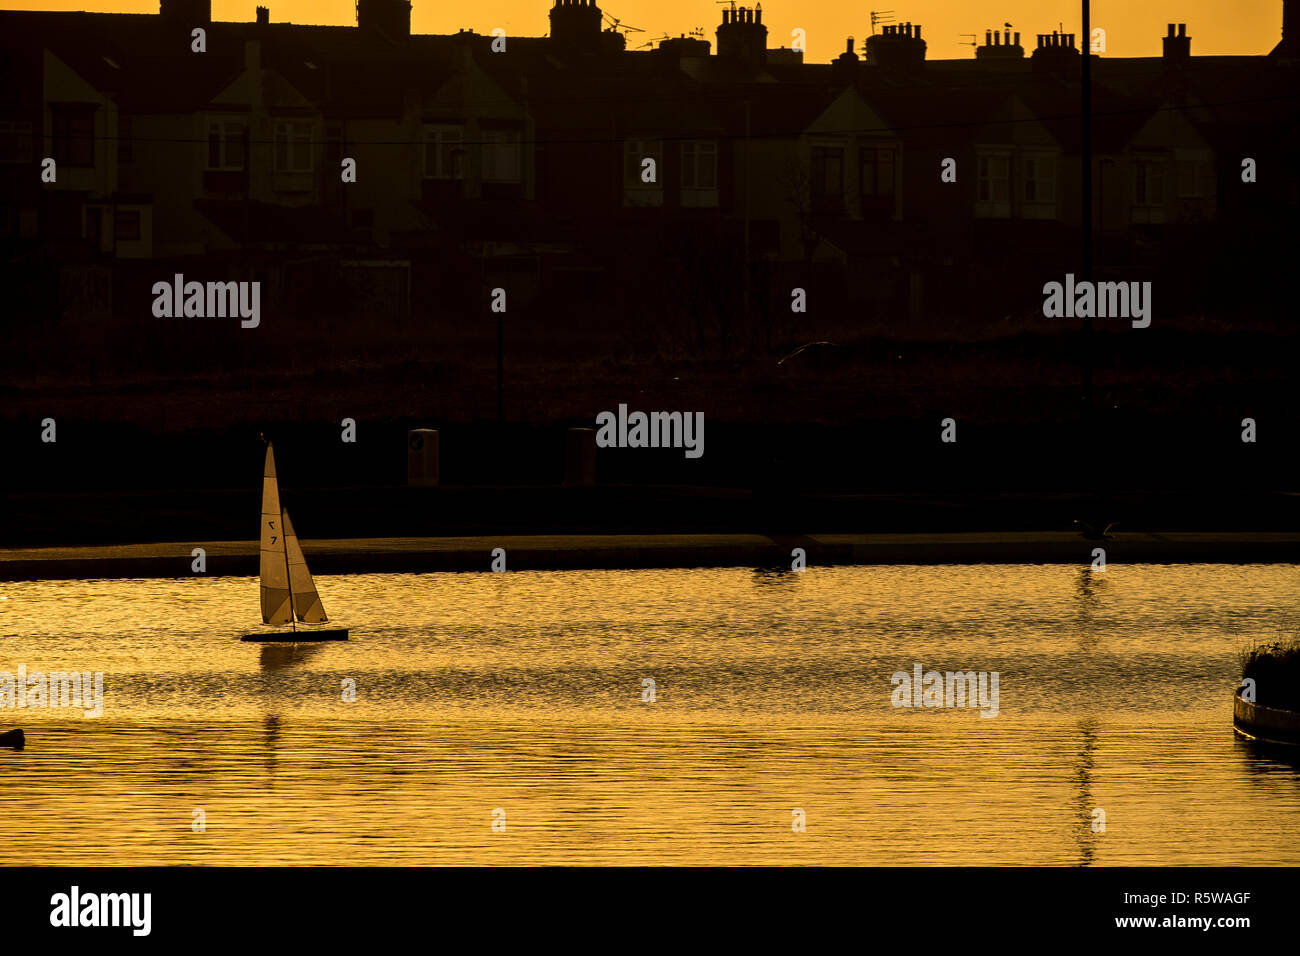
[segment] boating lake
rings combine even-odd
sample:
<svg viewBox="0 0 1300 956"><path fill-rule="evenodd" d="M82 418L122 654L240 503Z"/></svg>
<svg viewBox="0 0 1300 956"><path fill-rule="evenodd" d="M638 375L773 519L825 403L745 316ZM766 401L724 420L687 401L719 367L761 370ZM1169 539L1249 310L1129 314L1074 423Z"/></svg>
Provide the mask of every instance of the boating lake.
<svg viewBox="0 0 1300 956"><path fill-rule="evenodd" d="M1061 566L834 567L791 573L728 569L319 576L316 583L332 622L352 628L350 642L289 647L240 643L237 635L259 625L257 578L0 583L0 670L103 672L103 716L72 709L0 707L0 729L25 728L26 751L0 750L0 864L823 864L1300 865L1300 769L1233 736L1230 710L1242 644L1283 636L1297 625L1298 566L1111 566L1104 572ZM923 670L998 672L998 716L967 708L894 708L891 674Z"/></svg>

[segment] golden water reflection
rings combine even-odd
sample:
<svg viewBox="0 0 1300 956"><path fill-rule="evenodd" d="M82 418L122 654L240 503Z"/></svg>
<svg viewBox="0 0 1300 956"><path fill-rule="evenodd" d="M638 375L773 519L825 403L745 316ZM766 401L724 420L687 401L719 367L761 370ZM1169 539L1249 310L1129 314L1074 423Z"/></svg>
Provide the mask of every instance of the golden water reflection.
<svg viewBox="0 0 1300 956"><path fill-rule="evenodd" d="M324 577L319 585L334 618L354 630L349 643L265 647L237 642L257 597L250 578L0 584L0 669L104 671L105 713L97 720L66 709L0 709L0 728L25 727L26 751L0 750L0 864L1060 864L1300 864L1300 772L1294 759L1234 739L1229 708L1239 642L1289 627L1296 567L1075 568L1005 567L815 569L779 576L750 569ZM999 671L1000 711L893 709L889 676L918 662L926 669ZM807 832L791 830L793 809L806 811ZM644 677L655 680L655 702L642 701ZM1091 830L1094 809L1105 810L1106 831ZM505 832L493 831L494 810L505 810Z"/></svg>

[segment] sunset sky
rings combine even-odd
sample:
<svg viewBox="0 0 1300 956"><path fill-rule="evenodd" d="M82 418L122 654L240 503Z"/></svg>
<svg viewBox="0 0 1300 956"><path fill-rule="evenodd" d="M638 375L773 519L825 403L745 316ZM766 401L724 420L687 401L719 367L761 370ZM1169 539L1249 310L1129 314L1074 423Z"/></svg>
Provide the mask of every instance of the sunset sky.
<svg viewBox="0 0 1300 956"><path fill-rule="evenodd" d="M1152 56L1161 53L1160 38L1169 22L1187 22L1193 54L1267 54L1281 37L1282 0L1155 0L1136 5L1126 0L1093 0L1092 24L1107 30L1107 54L1115 56ZM974 55L960 34L982 34L1009 21L1022 35L1022 45L1031 50L1036 34L1048 32L1062 24L1066 32L1079 33L1080 4L1074 0L908 0L876 0L875 9L893 11L896 20L922 24L930 58L954 58ZM794 28L805 30L808 60L825 63L842 51L845 37L854 36L856 48L870 32L868 13L873 5L842 0L772 0L763 6L770 47L789 46ZM419 33L453 33L463 27L483 34L501 26L510 35L540 36L547 32L551 0L475 0L462 4L424 0L413 0L413 31ZM702 26L707 40L716 45L714 32L721 18L721 4L705 0L608 0L601 10L645 32L629 34L629 49L665 34L676 36ZM354 0L260 0L270 7L272 22L355 24ZM0 0L0 8L108 12L157 13L158 0ZM212 0L216 20L253 20L258 0Z"/></svg>

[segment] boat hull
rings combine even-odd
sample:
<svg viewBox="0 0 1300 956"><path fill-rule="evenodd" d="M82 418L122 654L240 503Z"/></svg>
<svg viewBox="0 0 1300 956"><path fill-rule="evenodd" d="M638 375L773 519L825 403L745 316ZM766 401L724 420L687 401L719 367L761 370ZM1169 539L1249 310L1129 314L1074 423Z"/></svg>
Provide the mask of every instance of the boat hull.
<svg viewBox="0 0 1300 956"><path fill-rule="evenodd" d="M1234 728L1237 733L1247 738L1264 742L1300 747L1300 712L1264 706L1244 701L1239 692L1234 697Z"/></svg>
<svg viewBox="0 0 1300 956"><path fill-rule="evenodd" d="M345 628L324 628L320 629L289 631L269 631L248 633L241 636L241 641L250 642L310 643L322 641L348 641L349 630Z"/></svg>

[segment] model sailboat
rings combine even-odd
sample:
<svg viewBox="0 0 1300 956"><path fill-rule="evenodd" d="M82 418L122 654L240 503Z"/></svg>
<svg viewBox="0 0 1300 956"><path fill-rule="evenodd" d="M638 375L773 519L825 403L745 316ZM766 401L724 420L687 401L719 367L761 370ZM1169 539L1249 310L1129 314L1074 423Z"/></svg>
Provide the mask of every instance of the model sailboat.
<svg viewBox="0 0 1300 956"><path fill-rule="evenodd" d="M321 628L310 626L300 630L296 624L319 625L328 620L289 517L281 504L272 445L268 442L265 461L262 504L260 550L260 591L263 622L268 625L291 624L291 629L248 633L240 639L247 641L279 641L300 643L329 640L348 640L347 628Z"/></svg>

